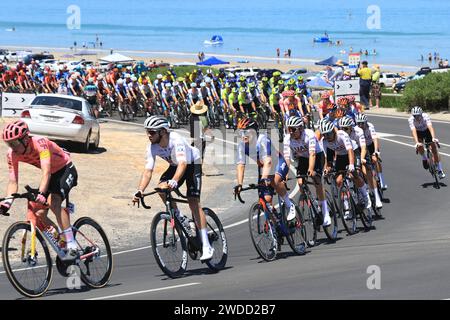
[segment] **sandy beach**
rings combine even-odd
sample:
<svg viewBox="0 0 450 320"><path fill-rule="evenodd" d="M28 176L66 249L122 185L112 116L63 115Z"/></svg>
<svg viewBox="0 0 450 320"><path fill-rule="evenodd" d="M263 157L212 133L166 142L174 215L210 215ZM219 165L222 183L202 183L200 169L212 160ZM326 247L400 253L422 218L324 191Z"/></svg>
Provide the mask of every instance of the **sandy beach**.
<svg viewBox="0 0 450 320"><path fill-rule="evenodd" d="M213 56L231 63L220 65L214 67L230 67L237 66L245 68L275 68L284 71L296 68L305 68L310 72L317 72L323 70L323 66L316 65L314 63L323 59L305 59L293 57L291 58L285 58L253 56L234 54L218 54L205 52L206 59ZM78 60L82 58L88 60L97 61L101 58L110 54L111 49L90 49L78 48L75 50L68 48L62 48L23 46L6 46L0 45L0 47L11 50L30 50L34 53L45 51L52 53L57 60ZM121 50L113 50L114 53L121 53L139 61L141 60L147 63L156 60L157 62L178 63L185 62L198 63L197 53L164 51ZM415 66L388 64L379 64L382 70L386 72L403 72L409 75L414 73L421 67ZM62 57L68 54L72 55L82 51L92 52L92 55L75 56L71 58ZM347 61L347 56L342 56L337 58ZM247 59L248 63L242 63L237 61L246 61ZM363 55L360 60L365 60Z"/></svg>

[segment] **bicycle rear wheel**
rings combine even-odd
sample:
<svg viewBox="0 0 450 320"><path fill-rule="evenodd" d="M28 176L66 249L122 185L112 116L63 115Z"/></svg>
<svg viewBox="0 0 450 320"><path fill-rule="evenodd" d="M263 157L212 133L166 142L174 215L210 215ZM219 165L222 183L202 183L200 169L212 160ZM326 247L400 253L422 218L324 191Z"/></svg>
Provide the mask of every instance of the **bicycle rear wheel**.
<svg viewBox="0 0 450 320"><path fill-rule="evenodd" d="M31 224L24 222L16 222L8 228L5 234L2 245L2 258L7 277L15 289L23 295L32 298L40 297L47 291L51 283L52 277L52 260L46 243L40 231L36 229L35 257L31 257Z"/></svg>
<svg viewBox="0 0 450 320"><path fill-rule="evenodd" d="M107 237L104 231L96 221L88 217L82 217L73 224L74 234L75 239L81 249L79 266L81 279L89 288L102 288L107 284L111 276L113 268L113 258L111 248Z"/></svg>
<svg viewBox="0 0 450 320"><path fill-rule="evenodd" d="M151 226L151 239L152 251L156 261L161 270L168 276L171 278L178 278L186 271L188 259L186 240L184 235L174 220L172 227L170 215L166 212L160 212L154 216Z"/></svg>
<svg viewBox="0 0 450 320"><path fill-rule="evenodd" d="M249 213L249 226L251 238L254 246L258 253L263 259L267 261L271 261L275 259L277 254L277 239L275 233L276 232L270 220L266 219L266 216L260 204L257 202L251 206Z"/></svg>
<svg viewBox="0 0 450 320"><path fill-rule="evenodd" d="M208 233L208 239L211 245L214 249L214 253L213 258L205 262L209 268L215 271L220 270L224 268L227 260L228 252L227 242L225 234L224 229L220 220L217 216L211 209L207 208L203 208L206 217Z"/></svg>
<svg viewBox="0 0 450 320"><path fill-rule="evenodd" d="M307 199L300 199L298 206L301 217L302 216L306 234L307 243L309 247L313 247L316 243L317 239L317 231L311 209L307 201L311 201ZM302 197L302 195L299 196Z"/></svg>

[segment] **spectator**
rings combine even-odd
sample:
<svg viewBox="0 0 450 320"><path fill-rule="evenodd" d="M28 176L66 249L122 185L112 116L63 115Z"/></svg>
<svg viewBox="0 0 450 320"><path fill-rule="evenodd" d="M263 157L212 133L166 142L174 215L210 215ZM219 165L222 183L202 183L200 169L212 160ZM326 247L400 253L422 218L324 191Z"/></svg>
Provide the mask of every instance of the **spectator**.
<svg viewBox="0 0 450 320"><path fill-rule="evenodd" d="M433 62L432 61L432 55L430 52L428 56L429 63Z"/></svg>
<svg viewBox="0 0 450 320"><path fill-rule="evenodd" d="M277 56L279 59L280 55L280 49L278 48L276 50Z"/></svg>
<svg viewBox="0 0 450 320"><path fill-rule="evenodd" d="M336 81L339 81L343 79L344 73L343 65L344 65L342 60L338 60L336 63L336 67L337 66L333 73L331 77L328 78L328 81L332 83L334 85L335 80Z"/></svg>
<svg viewBox="0 0 450 320"><path fill-rule="evenodd" d="M333 71L331 66L326 66L325 69L326 73L324 77L325 79L325 80L329 81L329 80L333 74Z"/></svg>
<svg viewBox="0 0 450 320"><path fill-rule="evenodd" d="M379 83L380 77L380 68L378 65L374 65L374 71L372 75L371 96L370 100L369 101L369 107L372 108L372 99L375 99L376 104L376 108L380 108L379 107L381 96L381 88Z"/></svg>
<svg viewBox="0 0 450 320"><path fill-rule="evenodd" d="M291 50L289 47L288 52L288 56L290 59L291 55Z"/></svg>
<svg viewBox="0 0 450 320"><path fill-rule="evenodd" d="M449 64L448 59L445 59L444 63L443 61L443 66L444 68L448 68L449 66Z"/></svg>
<svg viewBox="0 0 450 320"><path fill-rule="evenodd" d="M360 88L359 95L360 93L361 102L364 106L366 108L370 107L369 106L370 93L372 78L372 71L368 66L368 62L366 61L362 61L362 67L360 66L357 71L357 73L360 77Z"/></svg>
<svg viewBox="0 0 450 320"><path fill-rule="evenodd" d="M203 163L205 148L206 146L205 133L209 127L208 120L206 116L206 112L208 111L208 107L200 100L190 108L191 113L190 122L190 135L193 141L191 145L197 148L201 151L202 161Z"/></svg>

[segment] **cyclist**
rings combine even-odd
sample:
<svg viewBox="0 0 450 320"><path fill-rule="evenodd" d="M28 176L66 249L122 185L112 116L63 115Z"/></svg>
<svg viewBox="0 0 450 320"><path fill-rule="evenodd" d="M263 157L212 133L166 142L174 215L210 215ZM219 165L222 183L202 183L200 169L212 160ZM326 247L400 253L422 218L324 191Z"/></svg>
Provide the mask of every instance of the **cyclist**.
<svg viewBox="0 0 450 320"><path fill-rule="evenodd" d="M83 89L86 100L91 104L94 114L96 118L99 118L98 102L97 98L98 92L98 88L96 84L94 82L94 78L89 78L88 81L87 85Z"/></svg>
<svg viewBox="0 0 450 320"><path fill-rule="evenodd" d="M193 81L190 85L191 88L188 91L187 100L189 104L189 109L193 107L198 101L201 101L203 105L204 104L203 97L199 89L197 89L197 84L194 82Z"/></svg>
<svg viewBox="0 0 450 320"><path fill-rule="evenodd" d="M368 122L367 115L360 113L356 115L355 123L364 131L364 133L368 152L367 161L372 161L375 165L380 182L382 190L387 190L388 186L385 182L381 162L379 161L380 153L380 145L379 141L378 136L372 123Z"/></svg>
<svg viewBox="0 0 450 320"><path fill-rule="evenodd" d="M365 176L369 186L375 197L375 204L378 209L383 207L381 199L376 183L375 179L370 168L367 164L368 164L367 159L371 157L369 155L367 152L367 148L364 131L360 127L355 127L355 123L353 119L347 116L345 116L339 120L339 125L340 129L347 133L352 141L352 143L357 165L357 167L361 167L362 171Z"/></svg>
<svg viewBox="0 0 450 320"><path fill-rule="evenodd" d="M236 110L235 110L233 105L229 103L229 97L232 91L231 86L229 83L225 83L225 87L221 89L221 100L224 112L224 118L225 126L228 130L232 125L234 128L233 120Z"/></svg>
<svg viewBox="0 0 450 320"><path fill-rule="evenodd" d="M321 98L322 100L320 101L318 106L319 114L320 119L322 119L333 109L335 105L334 104L331 100L330 97L330 93L327 91L326 91L322 93Z"/></svg>
<svg viewBox="0 0 450 320"><path fill-rule="evenodd" d="M441 179L445 178L445 174L443 171L441 162L439 152L436 145L439 141L436 137L434 129L430 118L428 114L423 112L422 107L416 106L411 109L411 115L409 119L409 124L412 134L412 136L416 144L415 146L418 153L422 156L422 160L424 169L428 170L429 167L427 155L425 154L424 149L423 142L427 143L431 143L431 150L433 157L434 162L437 164L439 178Z"/></svg>
<svg viewBox="0 0 450 320"><path fill-rule="evenodd" d="M371 208L371 201L368 193L366 184L362 178L353 174L355 170L355 156L350 138L347 133L341 130L338 130L332 122L325 120L320 123L319 129L323 139L323 147L326 152L326 167L324 171L324 175L329 173L333 164L333 160L335 159L334 167L337 172L344 171L348 171L353 181L363 196L362 203L367 209ZM352 217L349 208L349 204L346 200L344 203L345 207L344 214L344 219L351 219ZM340 172L336 179L336 183L338 187L341 187L343 183L343 174Z"/></svg>
<svg viewBox="0 0 450 320"><path fill-rule="evenodd" d="M248 116L251 112L255 112L256 114L256 107L254 102L246 87L240 87L238 97L239 109L241 113Z"/></svg>
<svg viewBox="0 0 450 320"><path fill-rule="evenodd" d="M247 158L255 160L258 167L258 179L259 189L258 187L259 196L264 196L265 200L271 205L274 192L274 187L276 187L271 171L272 169L271 142L270 138L267 135L259 133L257 122L251 118L244 118L239 121L238 126L239 134L242 140L239 143L237 147L236 162L237 184L234 188L234 194L236 195L241 192L245 173L245 167L248 162Z"/></svg>
<svg viewBox="0 0 450 320"><path fill-rule="evenodd" d="M56 216L60 233L64 233L67 244L67 253L63 260L74 260L77 256L77 244L74 238L70 221L69 213L61 209L62 201L67 198L71 189L77 185L77 172L69 154L55 143L44 137L34 136L29 136L29 129L26 123L20 120L7 124L3 131L3 139L9 148L7 158L9 173L9 180L7 188L7 195L9 196L18 191L19 162L24 162L41 169L42 176L39 186L39 192L35 199L36 204L33 204L31 208L36 215L41 217L46 224L51 225L51 221L47 218L48 210L50 208ZM14 200L7 200L0 203L0 214L6 215ZM44 207L47 202L49 208Z"/></svg>
<svg viewBox="0 0 450 320"><path fill-rule="evenodd" d="M273 88L278 85L278 81L281 80L281 72L277 71L276 71L274 72L273 72L272 76L269 81L270 87Z"/></svg>
<svg viewBox="0 0 450 320"><path fill-rule="evenodd" d="M307 175L312 177L315 184L316 192L318 198L324 215L323 227L331 225L331 220L327 203L325 196L325 192L321 177L323 170L325 159L323 148L312 130L306 129L302 117L294 116L288 119L286 123L288 133L284 138L284 159L282 158L277 167L277 175L281 176L285 182L290 165L290 159L297 160L297 175ZM290 211L287 219L291 220L295 218L295 209ZM287 192L284 190L283 194L279 192L280 197L284 197L286 203L289 197L283 195ZM285 170L280 170L284 161L286 162ZM303 179L297 179L300 186L303 182ZM283 184L283 189L285 189Z"/></svg>
<svg viewBox="0 0 450 320"><path fill-rule="evenodd" d="M157 116L152 116L147 118L144 124L150 143L147 149L147 161L139 184L138 191L134 194L133 203L138 203L144 192L151 180L155 164L156 156L160 157L170 164L169 168L161 175L159 182L159 187L162 188L176 189L186 181L187 185L187 195L190 209L192 213L197 227L200 231L203 246L202 255L199 260L204 261L212 258L214 251L209 242L207 232L205 215L200 204L202 173L201 157L198 149L189 145L187 141L177 133L169 131L169 123L165 118ZM186 227L190 226L188 221L175 206L175 213ZM161 195L164 202L165 196Z"/></svg>

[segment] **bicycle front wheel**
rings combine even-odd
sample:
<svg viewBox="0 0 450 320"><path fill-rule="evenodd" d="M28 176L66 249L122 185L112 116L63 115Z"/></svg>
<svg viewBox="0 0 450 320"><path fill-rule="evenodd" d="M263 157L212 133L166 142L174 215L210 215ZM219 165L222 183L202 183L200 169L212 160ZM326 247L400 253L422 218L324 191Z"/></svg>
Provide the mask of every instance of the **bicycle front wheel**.
<svg viewBox="0 0 450 320"><path fill-rule="evenodd" d="M89 288L102 288L107 284L111 276L113 268L113 258L111 248L107 237L104 231L98 223L92 219L87 217L82 217L73 224L74 233L74 237L81 251L79 264L80 272L80 278Z"/></svg>
<svg viewBox="0 0 450 320"><path fill-rule="evenodd" d="M356 214L357 216L356 208L354 202L351 197L350 192L346 187L341 187L338 192L338 209L341 216L344 227L349 235L355 234L357 230L357 225Z"/></svg>
<svg viewBox="0 0 450 320"><path fill-rule="evenodd" d="M298 206L301 217L302 216L306 234L307 243L309 247L313 247L316 243L317 239L317 228L316 230L315 222L313 217L312 210L308 204L309 199L301 199L299 202Z"/></svg>
<svg viewBox="0 0 450 320"><path fill-rule="evenodd" d="M32 244L31 224L24 222L17 222L10 226L5 234L2 245L2 259L6 274L13 287L20 293L25 296L32 298L40 297L47 291L51 283L52 277L52 260L46 243L40 231L36 229L35 244L35 252L33 256L31 248Z"/></svg>
<svg viewBox="0 0 450 320"><path fill-rule="evenodd" d="M338 231L338 213L334 206L333 198L332 197L330 193L326 189L326 197L329 214L331 219L331 223L328 227L323 227L325 233L327 237L330 241L335 241L337 237Z"/></svg>
<svg viewBox="0 0 450 320"><path fill-rule="evenodd" d="M249 226L251 238L254 246L258 253L263 259L267 261L271 261L276 258L277 250L277 240L275 232L276 232L270 220L266 219L266 216L260 204L257 202L251 206L249 213Z"/></svg>
<svg viewBox="0 0 450 320"><path fill-rule="evenodd" d="M288 230L288 234L286 237L291 248L296 254L300 255L304 255L306 251L307 242L307 238L304 218L303 217L298 207L296 205L296 218L292 221L288 222L285 214L282 214L283 220L284 225L286 225ZM285 208L284 203L280 211L284 213Z"/></svg>
<svg viewBox="0 0 450 320"><path fill-rule="evenodd" d="M211 245L214 249L214 254L212 258L206 262L206 263L210 269L216 271L220 270L224 268L227 260L228 253L227 240L225 234L224 229L220 220L217 216L211 209L207 208L202 208L205 214L207 225L208 239Z"/></svg>
<svg viewBox="0 0 450 320"><path fill-rule="evenodd" d="M166 212L160 212L154 216L151 226L151 242L153 254L158 265L165 274L171 278L178 278L186 271L188 259L186 240L182 232L175 223L175 220L171 225L171 220L170 215Z"/></svg>

